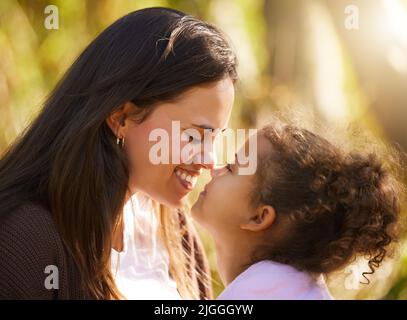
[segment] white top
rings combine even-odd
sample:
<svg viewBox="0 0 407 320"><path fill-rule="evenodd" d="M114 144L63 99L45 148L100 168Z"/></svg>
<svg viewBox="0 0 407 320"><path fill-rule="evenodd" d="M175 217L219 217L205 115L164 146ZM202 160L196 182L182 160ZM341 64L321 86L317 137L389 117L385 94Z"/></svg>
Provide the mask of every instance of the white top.
<svg viewBox="0 0 407 320"><path fill-rule="evenodd" d="M290 266L265 260L252 265L232 281L220 295L217 299L224 300L331 300L333 299L329 292L322 275L315 279L309 274L305 272L301 272Z"/></svg>
<svg viewBox="0 0 407 320"><path fill-rule="evenodd" d="M126 299L134 300L139 299L157 299L168 300L181 299L176 283L169 275L169 256L167 251L158 234L158 220L153 208L151 199L139 193L132 196L123 209L124 219L123 246L123 251L119 252L112 248L111 257L111 268L117 287Z"/></svg>

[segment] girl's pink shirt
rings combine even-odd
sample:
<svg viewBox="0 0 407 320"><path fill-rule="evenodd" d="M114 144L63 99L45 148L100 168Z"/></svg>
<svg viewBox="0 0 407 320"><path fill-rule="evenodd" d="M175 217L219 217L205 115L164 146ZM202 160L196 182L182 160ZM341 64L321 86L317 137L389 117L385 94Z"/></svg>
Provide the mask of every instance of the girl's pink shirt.
<svg viewBox="0 0 407 320"><path fill-rule="evenodd" d="M290 266L265 260L252 265L232 281L219 296L217 299L222 300L333 300L322 275L315 278L306 272L301 272Z"/></svg>

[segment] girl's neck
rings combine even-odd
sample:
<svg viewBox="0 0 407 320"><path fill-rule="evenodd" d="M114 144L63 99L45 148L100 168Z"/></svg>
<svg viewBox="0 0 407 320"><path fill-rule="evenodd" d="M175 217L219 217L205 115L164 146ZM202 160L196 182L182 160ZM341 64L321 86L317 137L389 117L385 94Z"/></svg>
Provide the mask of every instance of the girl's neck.
<svg viewBox="0 0 407 320"><path fill-rule="evenodd" d="M250 263L250 253L245 246L241 246L238 248L230 246L222 245L216 245L217 260L218 266L220 276L225 286L227 286L240 274L246 270Z"/></svg>

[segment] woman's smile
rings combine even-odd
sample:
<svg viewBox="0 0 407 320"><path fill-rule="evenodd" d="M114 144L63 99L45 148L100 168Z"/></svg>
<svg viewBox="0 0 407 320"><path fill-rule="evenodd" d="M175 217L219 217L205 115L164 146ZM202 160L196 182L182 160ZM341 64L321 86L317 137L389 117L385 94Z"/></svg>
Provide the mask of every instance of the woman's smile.
<svg viewBox="0 0 407 320"><path fill-rule="evenodd" d="M191 191L192 191L196 184L196 183L201 171L195 171L187 170L183 168L179 167L176 167L174 171L178 181L186 190Z"/></svg>

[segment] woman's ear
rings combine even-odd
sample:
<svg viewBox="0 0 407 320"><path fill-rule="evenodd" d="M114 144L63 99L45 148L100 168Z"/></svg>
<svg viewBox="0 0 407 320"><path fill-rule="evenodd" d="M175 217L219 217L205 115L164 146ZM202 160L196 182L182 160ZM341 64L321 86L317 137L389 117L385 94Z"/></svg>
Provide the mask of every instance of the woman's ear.
<svg viewBox="0 0 407 320"><path fill-rule="evenodd" d="M256 232L265 230L269 228L273 223L275 219L275 211L273 207L269 205L265 205L257 208L255 215L251 216L248 222L245 223L240 225L240 229Z"/></svg>
<svg viewBox="0 0 407 320"><path fill-rule="evenodd" d="M109 115L106 120L106 121L108 125L111 129L114 134L118 137L125 137L129 122L128 116L134 111L134 104L130 102L126 102L120 107Z"/></svg>

